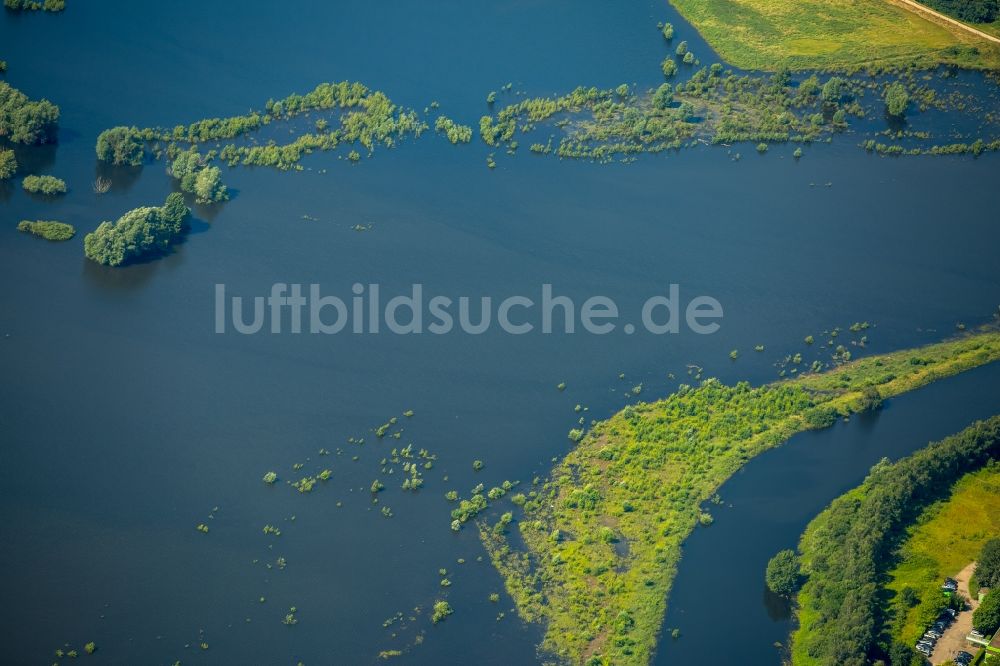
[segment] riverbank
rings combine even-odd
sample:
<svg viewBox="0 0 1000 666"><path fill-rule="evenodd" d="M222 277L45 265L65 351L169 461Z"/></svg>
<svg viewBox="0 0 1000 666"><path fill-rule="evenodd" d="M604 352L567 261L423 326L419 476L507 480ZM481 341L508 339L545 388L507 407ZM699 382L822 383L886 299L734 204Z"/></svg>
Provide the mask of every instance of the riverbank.
<svg viewBox="0 0 1000 666"><path fill-rule="evenodd" d="M660 402L630 406L595 427L563 460L555 465L546 484L528 502L518 528L525 548L514 548L507 539L485 529L480 533L524 620L542 622L547 627L542 649L577 664L596 658L598 663L647 664L659 631L684 540L698 524L711 524L712 516L701 507L731 475L757 454L780 444L797 432L828 426L839 417L866 408L865 388L876 387L880 397L890 397L1000 358L1000 334L992 331L922 348L862 359L828 372L753 388L743 383L731 388L710 380L696 388L685 387Z"/></svg>

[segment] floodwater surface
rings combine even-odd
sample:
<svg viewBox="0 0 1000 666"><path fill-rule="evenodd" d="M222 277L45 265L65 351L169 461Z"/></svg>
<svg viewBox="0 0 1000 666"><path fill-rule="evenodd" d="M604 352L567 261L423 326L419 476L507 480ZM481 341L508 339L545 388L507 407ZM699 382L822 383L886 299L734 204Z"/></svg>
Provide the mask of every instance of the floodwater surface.
<svg viewBox="0 0 1000 666"><path fill-rule="evenodd" d="M797 351L829 361L829 350L804 349L803 336L870 320L867 351L880 352L940 340L961 323L989 321L1000 300L995 191L998 157L883 159L864 153L850 133L792 160L790 145L734 161L725 148L698 148L602 166L520 154L488 170L485 145L453 146L430 133L350 166L340 152L308 156L302 172L224 168L232 201L196 208L187 239L165 258L111 270L83 259L82 235L135 206L160 204L173 187L162 162L135 169L111 169L94 161L95 136L108 126L166 126L239 113L324 81L358 80L419 111L437 100L441 112L474 128L487 109L486 94L512 82L511 96L561 94L579 85L652 87L662 80L659 63L670 50L655 25L668 20L707 63L712 53L664 2L518 1L476 6L458 2L218 3L70 2L65 14L0 15L0 56L9 62L8 83L62 107L59 145L17 150L23 168L63 177L72 191L53 202L30 197L12 183L0 190L0 464L5 474L0 500L0 627L5 663L44 663L62 646L97 642L96 663L374 663L382 650L399 650L401 663L531 663L542 633L519 621L472 528L452 533L446 491L519 480L524 491L566 451L582 405L587 418L605 418L628 402L668 394L695 363L724 381L776 379L775 363ZM215 284L244 297L267 295L275 282L312 284L347 298L354 283L378 283L386 299L420 282L426 294L537 298L544 283L580 302L594 294L614 298L625 321L636 322L644 300L679 284L682 299L711 295L725 308L721 329L715 335L615 333L442 335L215 333ZM399 471L384 473L382 459L409 442L437 456L419 492L403 491ZM76 225L76 239L56 245L15 231L20 219L57 219ZM896 450L877 440L845 466L838 485L848 487L871 461ZM332 479L300 494L286 482L330 468ZM760 590L758 552L744 562L747 589ZM377 439L373 430L397 415L401 439ZM447 598L455 613L433 626L428 608ZM90 186L97 176L112 179L112 190L99 197ZM948 432L963 419L923 414ZM387 486L374 504L369 488L377 477ZM280 477L272 487L260 480L271 469ZM693 613L681 581L675 595Z"/></svg>

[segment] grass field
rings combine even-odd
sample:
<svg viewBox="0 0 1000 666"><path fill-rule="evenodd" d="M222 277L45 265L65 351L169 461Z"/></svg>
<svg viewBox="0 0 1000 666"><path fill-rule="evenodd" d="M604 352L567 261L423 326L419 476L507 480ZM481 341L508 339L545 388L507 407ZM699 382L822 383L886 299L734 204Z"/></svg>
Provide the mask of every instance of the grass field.
<svg viewBox="0 0 1000 666"><path fill-rule="evenodd" d="M940 597L939 585L945 576L953 576L976 558L986 541L1000 533L1000 465L995 465L967 476L957 483L950 498L934 505L924 512L916 525L910 528L901 550L901 561L889 574L888 588L897 594L906 587L915 590L922 600ZM921 618L921 604L917 604L894 628L894 637L910 645L923 633L927 618Z"/></svg>
<svg viewBox="0 0 1000 666"><path fill-rule="evenodd" d="M1000 47L954 27L935 23L886 0L669 0L727 62L741 68L773 71L778 68L848 70L871 68L879 69L912 65L927 67L942 63L985 69L1000 69Z"/></svg>
<svg viewBox="0 0 1000 666"><path fill-rule="evenodd" d="M523 620L545 624L543 650L573 664L647 664L654 647L685 539L697 525L712 522L702 508L723 482L753 457L804 430L829 426L838 418L864 408L864 392L875 386L882 397L891 397L1000 358L1000 333L992 331L935 345L857 360L831 371L753 388L743 383L731 387L710 380L697 387L687 387L662 400L630 406L595 427L551 471L548 482L534 490L517 525L523 547L503 535L504 527L480 524L480 535Z"/></svg>

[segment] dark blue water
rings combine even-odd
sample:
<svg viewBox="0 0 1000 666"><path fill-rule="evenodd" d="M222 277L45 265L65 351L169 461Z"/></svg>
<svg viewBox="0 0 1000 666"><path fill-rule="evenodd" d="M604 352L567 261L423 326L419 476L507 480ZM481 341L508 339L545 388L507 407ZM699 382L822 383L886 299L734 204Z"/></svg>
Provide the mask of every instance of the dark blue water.
<svg viewBox="0 0 1000 666"><path fill-rule="evenodd" d="M196 207L191 235L168 258L120 269L106 269L83 260L82 234L136 206L160 203L172 187L162 164L111 172L95 164L93 146L98 132L115 124L167 125L240 112L325 80L357 79L418 110L437 100L443 113L476 126L488 92L508 83L530 95L562 93L578 85L658 84L660 61L669 50L654 25L668 19L707 63L709 49L664 5L595 2L397 3L295 6L272 3L74 3L63 15L0 16L0 46L11 84L63 108L59 146L17 150L25 168L66 178L72 192L51 203L27 197L16 185L0 189L0 465L6 476L0 499L0 629L7 663L40 663L61 646L95 640L105 663L373 663L381 650L400 649L408 663L523 663L533 661L540 631L514 620L510 600L487 601L502 586L471 529L453 535L444 492L544 475L566 446L578 402L600 419L627 402L626 389L643 382L645 399L668 393L693 362L728 381L773 379L775 360L801 349L802 336L863 320L876 321L869 350L883 351L939 340L961 322L987 321L1000 302L994 191L998 157L889 160L865 155L851 136L810 149L798 164L778 149L734 163L723 149L698 149L606 167L519 155L486 170L487 148L428 136L350 167L335 154L310 155L301 174L242 168L224 172L235 198L218 208ZM711 294L726 310L717 335L453 335L224 336L213 333L215 283L245 297L266 293L274 281L316 283L344 295L353 283L379 282L384 293L406 292L412 282L448 296L537 294L543 282L570 296L608 295L634 320L643 300L679 282L683 298ZM401 440L439 455L419 494L407 494L380 472L380 461L397 441L376 443L371 429L409 408L416 412ZM71 242L53 245L15 231L22 218L64 220L79 230ZM308 495L260 482L265 470L296 479L295 462L308 474L330 466L334 478ZM426 608L446 597L456 613L431 627ZM419 606L418 620L383 628L383 620ZM379 505L372 505L367 488L377 476L387 480ZM115 183L106 196L90 191L97 174ZM439 568L448 568L451 588L439 587ZM281 526L280 538L261 533L267 523ZM292 605L299 624L280 623ZM350 436L369 440L361 449L346 443ZM281 555L287 567L267 569Z"/></svg>

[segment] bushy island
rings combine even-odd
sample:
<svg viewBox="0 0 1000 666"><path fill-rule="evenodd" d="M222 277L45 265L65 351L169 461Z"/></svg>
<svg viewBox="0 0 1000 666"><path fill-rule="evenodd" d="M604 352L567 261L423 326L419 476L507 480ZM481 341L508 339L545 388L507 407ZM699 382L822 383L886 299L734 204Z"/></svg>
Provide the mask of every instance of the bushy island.
<svg viewBox="0 0 1000 666"><path fill-rule="evenodd" d="M148 255L166 251L180 236L190 212L179 193L171 193L162 207L141 207L128 212L114 222L102 222L95 231L85 235L84 246L86 257L100 264L111 266L119 266Z"/></svg>
<svg viewBox="0 0 1000 666"><path fill-rule="evenodd" d="M880 406L882 400L1000 358L1000 332L986 332L921 348L857 360L822 374L809 374L755 388L744 382L730 387L710 379L697 386L684 386L663 400L629 406L611 418L594 426L552 470L547 482L524 503L524 515L517 523L523 548L485 524L480 525L480 535L523 620L545 624L542 650L574 664L647 664L654 648L684 540L698 524L711 524L711 515L702 508L723 482L751 458L802 431L827 427L843 416Z"/></svg>
<svg viewBox="0 0 1000 666"><path fill-rule="evenodd" d="M18 231L29 233L43 238L50 241L63 241L71 239L75 234L75 230L73 226L68 224L56 221L34 221L22 220L17 227Z"/></svg>
<svg viewBox="0 0 1000 666"><path fill-rule="evenodd" d="M26 192L50 195L66 194L67 190L66 182L61 179L48 175L28 175L22 181L22 187Z"/></svg>
<svg viewBox="0 0 1000 666"><path fill-rule="evenodd" d="M14 143L29 144L39 144L55 141L59 116L59 107L44 99L36 101L31 100L28 96L5 82L0 82L0 137L5 138Z"/></svg>
<svg viewBox="0 0 1000 666"><path fill-rule="evenodd" d="M799 544L799 568L805 582L798 596L800 627L793 636L791 658L794 665L841 666L864 666L877 660L892 666L922 665L926 661L911 647L922 632L951 603L957 606L963 602L954 596L950 602L939 590L944 577L956 574L958 570L943 572L923 601L924 624L916 636L901 636L890 631L896 611L901 611L903 624L911 609L921 606L922 600L916 590L888 594L884 582L906 536L906 527L918 521L927 509L940 500L953 500L962 490L962 476L988 465L985 474L1000 479L1000 467L989 462L1000 455L1000 416L985 420L893 464L885 460L874 466L863 484L837 499L809 525ZM976 532L981 547L989 532L980 524ZM962 567L976 557L971 552ZM956 547L950 539L945 550ZM896 598L895 603L885 603L888 598Z"/></svg>

